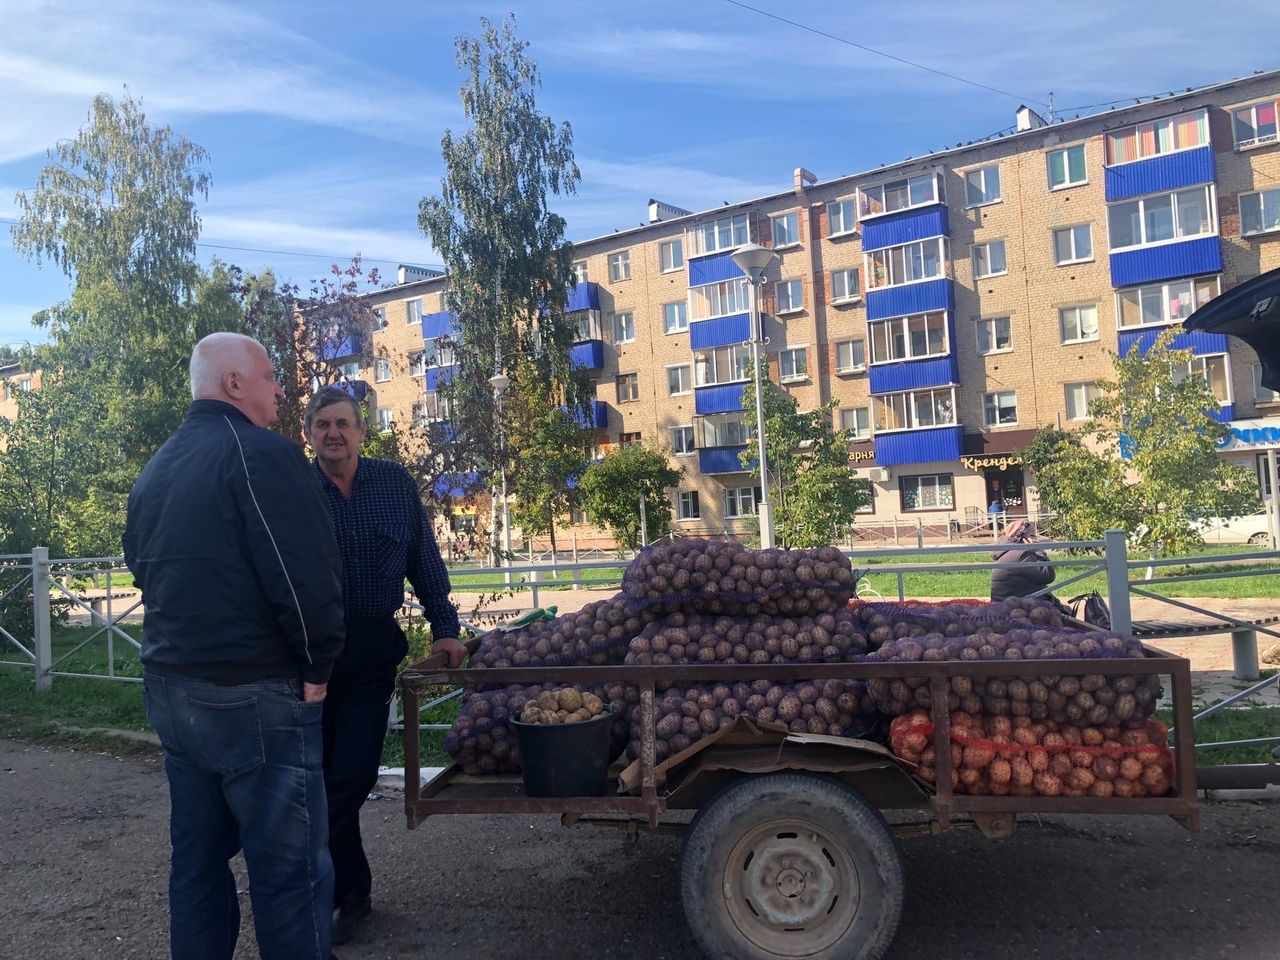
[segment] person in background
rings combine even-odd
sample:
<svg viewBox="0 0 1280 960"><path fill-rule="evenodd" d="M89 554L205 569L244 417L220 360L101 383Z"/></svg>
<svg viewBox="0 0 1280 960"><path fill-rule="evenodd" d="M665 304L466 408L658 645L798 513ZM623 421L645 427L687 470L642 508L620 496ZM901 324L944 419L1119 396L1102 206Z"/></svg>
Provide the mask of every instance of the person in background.
<svg viewBox="0 0 1280 960"><path fill-rule="evenodd" d="M1005 509L1003 503L997 495L992 501L988 508L988 514L994 528L997 532L1003 528L1005 520Z"/></svg>
<svg viewBox="0 0 1280 960"><path fill-rule="evenodd" d="M186 419L147 464L129 496L123 543L126 562L141 590L143 606L143 694L147 715L163 745L171 802L170 943L173 960L231 960L239 934L241 910L229 860L243 848L260 957L264 960L329 960L333 873L327 846L321 719L330 671L344 641L340 557L325 507L303 453L287 439L264 428L275 422L281 390L267 352L255 339L229 333L214 333L196 344L189 364L193 396Z"/></svg>
<svg viewBox="0 0 1280 960"><path fill-rule="evenodd" d="M367 429L358 403L345 390L329 386L311 397L304 418L306 436L315 454L312 482L326 501L342 556L347 644L335 668L324 710L324 772L329 805L329 843L335 871L333 942L344 943L371 914L372 875L360 834L360 809L376 782L398 666L407 652L406 637L394 618L404 602L405 580L410 582L432 628L432 651L448 653L450 667L458 667L464 655L456 609L449 600L450 582L413 478L400 463L359 456Z"/></svg>
<svg viewBox="0 0 1280 960"><path fill-rule="evenodd" d="M1009 598L1030 596L1053 582L1055 578L1054 568L1048 565L1048 557L1043 551L1035 549L1032 545L1039 541L1035 524L1025 520L1019 520L1009 525L1003 538L1009 547L994 554L996 565L992 573L991 590L991 600L997 601Z"/></svg>

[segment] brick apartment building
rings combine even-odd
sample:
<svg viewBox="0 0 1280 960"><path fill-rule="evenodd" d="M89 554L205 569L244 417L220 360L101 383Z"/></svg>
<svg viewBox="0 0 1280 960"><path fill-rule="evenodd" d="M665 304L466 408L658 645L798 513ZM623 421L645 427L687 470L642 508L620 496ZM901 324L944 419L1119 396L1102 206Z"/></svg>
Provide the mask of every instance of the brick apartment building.
<svg viewBox="0 0 1280 960"><path fill-rule="evenodd" d="M685 476L672 494L676 533L755 533L756 484L737 459L755 422L741 404L748 375L750 286L729 255L749 240L775 249L762 300L770 375L807 410L836 399L835 425L849 433L850 467L874 493L860 527L963 525L981 517L995 498L1013 515L1036 507L1035 480L1023 466L1022 453L1039 427L1082 421L1098 381L1111 373L1110 353L1141 349L1215 295L1280 263L1280 143L1276 140L1280 70L1172 95L1090 117L1048 124L1026 107L1017 112L1017 132L826 182L799 168L788 190L694 214L653 201L648 225L575 244L577 283L568 300L580 327L574 360L589 369L597 385L594 419L600 449L641 440L668 449ZM451 361L435 340L456 328L442 306L443 275L401 276L401 284L370 296L380 315L370 351L351 360L350 376L372 383L380 420L406 423L446 417L435 392ZM1234 431L1223 457L1257 472L1262 493L1270 494L1264 449L1280 446L1280 396L1261 387L1254 352L1225 336L1195 333L1176 341L1194 352L1193 372L1206 377Z"/></svg>
<svg viewBox="0 0 1280 960"><path fill-rule="evenodd" d="M40 389L41 372L37 370L28 370L18 363L0 365L0 417L12 420L16 418L18 410L17 398L19 393Z"/></svg>

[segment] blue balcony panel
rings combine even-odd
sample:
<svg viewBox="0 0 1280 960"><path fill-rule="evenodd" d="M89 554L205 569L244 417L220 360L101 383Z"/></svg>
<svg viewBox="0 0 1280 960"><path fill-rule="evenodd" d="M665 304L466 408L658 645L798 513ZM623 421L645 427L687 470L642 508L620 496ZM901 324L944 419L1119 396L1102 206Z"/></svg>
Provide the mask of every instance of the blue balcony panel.
<svg viewBox="0 0 1280 960"><path fill-rule="evenodd" d="M456 365L428 368L426 372L426 378L425 390L430 391L436 391L451 381L457 369Z"/></svg>
<svg viewBox="0 0 1280 960"><path fill-rule="evenodd" d="M745 276L744 272L732 261L732 250L692 259L687 260L690 287L729 280Z"/></svg>
<svg viewBox="0 0 1280 960"><path fill-rule="evenodd" d="M1214 419L1221 423L1228 424L1234 420L1234 404L1224 404L1217 408L1208 410L1207 413Z"/></svg>
<svg viewBox="0 0 1280 960"><path fill-rule="evenodd" d="M949 426L919 430L878 434L874 436L876 463L881 466L890 466L958 461L963 448L963 426Z"/></svg>
<svg viewBox="0 0 1280 960"><path fill-rule="evenodd" d="M744 382L722 385L695 388L695 414L702 415L743 411Z"/></svg>
<svg viewBox="0 0 1280 960"><path fill-rule="evenodd" d="M355 400L360 403L364 402L369 393L369 386L367 382L360 380L338 381L333 386L347 393Z"/></svg>
<svg viewBox="0 0 1280 960"><path fill-rule="evenodd" d="M570 361L572 367L590 370L601 370L604 365L604 344L602 340L595 339L579 342L570 347Z"/></svg>
<svg viewBox="0 0 1280 960"><path fill-rule="evenodd" d="M953 281L947 277L895 287L868 291L866 295L866 308L868 321L897 317L945 309L954 312L954 296Z"/></svg>
<svg viewBox="0 0 1280 960"><path fill-rule="evenodd" d="M364 351L364 338L359 331L349 331L341 336L326 337L320 347L318 358L319 362L328 362L362 355Z"/></svg>
<svg viewBox="0 0 1280 960"><path fill-rule="evenodd" d="M1194 355L1199 356L1225 353L1229 351L1228 335L1208 333L1201 331L1183 331L1174 338L1172 345L1175 350L1191 350ZM1121 356L1127 356L1135 344L1140 355L1144 355L1149 351L1159 336L1167 328L1159 327L1154 329L1120 332L1118 338L1118 351Z"/></svg>
<svg viewBox="0 0 1280 960"><path fill-rule="evenodd" d="M443 475L439 478L433 488L434 496L457 498L466 496L477 491L484 476L479 472L455 472Z"/></svg>
<svg viewBox="0 0 1280 960"><path fill-rule="evenodd" d="M934 387L957 383L959 378L957 357L953 354L948 356L922 360L906 361L870 366L870 392L875 395L923 388Z"/></svg>
<svg viewBox="0 0 1280 960"><path fill-rule="evenodd" d="M435 313L425 314L422 319L422 334L424 339L433 339L443 336L456 336L460 331L457 315L449 311L440 311Z"/></svg>
<svg viewBox="0 0 1280 960"><path fill-rule="evenodd" d="M742 343L750 339L750 313L742 313L729 316L692 322L689 329L691 347L695 350L705 349Z"/></svg>
<svg viewBox="0 0 1280 960"><path fill-rule="evenodd" d="M1215 181L1212 148L1205 146L1191 150L1187 150L1105 168L1105 200L1112 202Z"/></svg>
<svg viewBox="0 0 1280 960"><path fill-rule="evenodd" d="M1112 285L1117 288L1170 279L1220 272L1223 264L1219 237L1215 235L1173 243L1110 254L1110 266Z"/></svg>
<svg viewBox="0 0 1280 960"><path fill-rule="evenodd" d="M748 448L743 445L702 448L698 449L699 469L703 475L749 472L752 468L743 466L739 455Z"/></svg>
<svg viewBox="0 0 1280 960"><path fill-rule="evenodd" d="M569 313L587 310L600 310L600 299L599 284L589 281L576 283L570 288L566 302L565 311Z"/></svg>
<svg viewBox="0 0 1280 960"><path fill-rule="evenodd" d="M578 412L575 416L575 423L580 427L586 429L605 429L608 425L608 405L606 401L596 399L589 402L587 410Z"/></svg>
<svg viewBox="0 0 1280 960"><path fill-rule="evenodd" d="M863 251L866 252L938 236L949 236L948 209L940 203L926 208L906 210L864 221L861 226Z"/></svg>

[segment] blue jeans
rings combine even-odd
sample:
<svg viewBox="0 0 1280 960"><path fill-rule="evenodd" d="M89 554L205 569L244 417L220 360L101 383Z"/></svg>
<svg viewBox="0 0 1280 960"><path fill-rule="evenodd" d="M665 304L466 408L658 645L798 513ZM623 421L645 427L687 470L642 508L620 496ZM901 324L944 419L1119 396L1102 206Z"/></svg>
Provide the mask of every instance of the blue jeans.
<svg viewBox="0 0 1280 960"><path fill-rule="evenodd" d="M244 849L258 945L262 960L329 960L334 875L327 847L327 818L322 765L322 705L302 703L300 682L278 681L222 685L148 673L143 680L147 716L163 743L171 798L170 943L173 960L231 960L239 934L240 910L229 859Z"/></svg>

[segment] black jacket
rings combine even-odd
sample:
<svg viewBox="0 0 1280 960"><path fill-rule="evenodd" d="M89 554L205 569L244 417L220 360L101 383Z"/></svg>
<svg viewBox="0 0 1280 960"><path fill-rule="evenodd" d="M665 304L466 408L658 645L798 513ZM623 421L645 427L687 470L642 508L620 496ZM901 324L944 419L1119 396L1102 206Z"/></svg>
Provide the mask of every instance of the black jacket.
<svg viewBox="0 0 1280 960"><path fill-rule="evenodd" d="M306 458L284 437L258 427L232 405L210 399L192 402L186 419L149 462L130 494L123 542L125 559L141 591L145 608L142 662L147 670L221 683L245 683L265 679L301 679L313 683L325 682L344 642L341 563L329 516Z"/></svg>
<svg viewBox="0 0 1280 960"><path fill-rule="evenodd" d="M1011 544L1010 549L995 555L995 566L992 572L991 598L994 602L1012 597L1027 597L1053 582L1055 578L1055 569L1049 565L1046 553L1021 544Z"/></svg>

